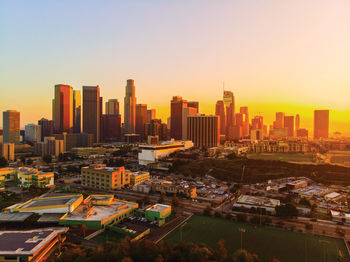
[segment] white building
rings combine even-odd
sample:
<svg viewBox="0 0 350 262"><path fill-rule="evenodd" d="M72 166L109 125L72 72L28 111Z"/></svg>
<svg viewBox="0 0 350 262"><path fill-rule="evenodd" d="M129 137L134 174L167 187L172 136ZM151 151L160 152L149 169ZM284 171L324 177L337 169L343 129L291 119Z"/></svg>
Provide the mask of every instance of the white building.
<svg viewBox="0 0 350 262"><path fill-rule="evenodd" d="M39 125L32 124L28 124L26 125L25 126L25 141L27 141L32 140L30 141L40 142L41 140L41 126Z"/></svg>
<svg viewBox="0 0 350 262"><path fill-rule="evenodd" d="M253 207L256 208L260 208L264 209L269 212L274 213L275 213L275 207L280 205L280 200L263 197L246 195L241 195L233 206L236 207L244 207L249 209Z"/></svg>
<svg viewBox="0 0 350 262"><path fill-rule="evenodd" d="M189 149L193 147L193 142L191 141L176 141L172 139L173 140L162 142L161 144L153 145L141 145L139 146L139 150L138 157L140 166L141 165L145 165L156 162L160 159L168 156L172 153L178 151L183 151Z"/></svg>

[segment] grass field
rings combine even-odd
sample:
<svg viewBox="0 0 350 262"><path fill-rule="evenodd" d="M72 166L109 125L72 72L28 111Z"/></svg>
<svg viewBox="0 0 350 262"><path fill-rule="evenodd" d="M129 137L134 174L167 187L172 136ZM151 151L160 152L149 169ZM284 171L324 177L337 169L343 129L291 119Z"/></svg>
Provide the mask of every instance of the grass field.
<svg viewBox="0 0 350 262"><path fill-rule="evenodd" d="M249 154L247 157L251 159L271 160L277 160L289 162L293 162L312 163L313 161L313 156L312 154L286 153L255 153L253 154Z"/></svg>
<svg viewBox="0 0 350 262"><path fill-rule="evenodd" d="M126 236L113 231L105 230L105 231L93 238L91 240L95 241L99 243L104 244L108 241L113 242L119 242Z"/></svg>
<svg viewBox="0 0 350 262"><path fill-rule="evenodd" d="M243 235L243 248L258 255L261 260L269 262L275 257L282 262L320 262L324 261L329 262L338 262L339 252L345 256L342 261L349 262L350 258L347 252L344 240L332 238L315 236L313 235L276 229L272 229L250 225L217 218L201 216L194 216L182 227L182 239L186 242L204 243L215 249L216 243L220 240L224 240L228 252L232 253L240 248L240 235L239 228L243 228L247 231ZM178 228L165 238L164 241L170 241L176 243L180 241L180 229Z"/></svg>

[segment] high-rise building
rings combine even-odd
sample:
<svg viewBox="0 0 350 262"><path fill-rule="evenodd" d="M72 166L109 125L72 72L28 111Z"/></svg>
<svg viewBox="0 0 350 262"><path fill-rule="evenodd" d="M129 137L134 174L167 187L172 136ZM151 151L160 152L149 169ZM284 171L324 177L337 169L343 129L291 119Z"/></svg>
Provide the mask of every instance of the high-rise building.
<svg viewBox="0 0 350 262"><path fill-rule="evenodd" d="M74 90L73 93L73 132L76 133L80 133L81 131L81 92L78 90Z"/></svg>
<svg viewBox="0 0 350 262"><path fill-rule="evenodd" d="M63 132L72 132L73 128L73 90L72 86L59 84L60 85L55 85L55 92L53 102L53 111L54 129L56 133Z"/></svg>
<svg viewBox="0 0 350 262"><path fill-rule="evenodd" d="M226 127L232 126L235 125L235 101L233 93L230 91L224 91L223 96L223 101L225 105L226 109Z"/></svg>
<svg viewBox="0 0 350 262"><path fill-rule="evenodd" d="M242 132L243 137L245 137L249 136L249 130L250 126L249 121L249 116L248 107L244 106L246 107L240 107L240 112L243 116L243 124L244 122Z"/></svg>
<svg viewBox="0 0 350 262"><path fill-rule="evenodd" d="M170 132L171 138L173 138L177 140L181 140L182 139L183 125L183 109L187 107L187 101L182 99L182 97L178 96L174 96L172 100L171 101L171 117Z"/></svg>
<svg viewBox="0 0 350 262"><path fill-rule="evenodd" d="M300 129L300 117L298 113L295 117L295 129L296 131Z"/></svg>
<svg viewBox="0 0 350 262"><path fill-rule="evenodd" d="M20 112L13 110L8 110L3 112L3 143L13 143L18 144L20 141Z"/></svg>
<svg viewBox="0 0 350 262"><path fill-rule="evenodd" d="M106 114L102 115L102 121L101 123L103 132L102 135L102 140L105 141L117 141L121 139L121 115L119 114L114 114L109 115Z"/></svg>
<svg viewBox="0 0 350 262"><path fill-rule="evenodd" d="M156 119L156 109L150 109L148 110L147 111L147 123L150 123L152 119Z"/></svg>
<svg viewBox="0 0 350 262"><path fill-rule="evenodd" d="M136 105L135 122L135 133L140 135L141 139L144 139L145 132L144 131L144 127L147 122L147 117L148 119L147 112L147 105L145 104L138 104Z"/></svg>
<svg viewBox="0 0 350 262"><path fill-rule="evenodd" d="M83 86L83 132L89 134L94 134L94 142L99 142L100 138L100 122L101 118L100 107L100 90L99 86Z"/></svg>
<svg viewBox="0 0 350 262"><path fill-rule="evenodd" d="M41 126L39 125L32 124L28 124L26 125L25 126L25 141L29 141L40 142L41 140Z"/></svg>
<svg viewBox="0 0 350 262"><path fill-rule="evenodd" d="M264 126L263 121L263 116L255 116L252 120L252 130L261 130L259 129L263 130L264 127L262 126Z"/></svg>
<svg viewBox="0 0 350 262"><path fill-rule="evenodd" d="M284 124L285 116L284 112L276 112L276 120L274 124L274 128L284 128Z"/></svg>
<svg viewBox="0 0 350 262"><path fill-rule="evenodd" d="M203 115L199 115L193 116L187 116L187 139L192 141L196 147L215 147L220 145L220 128L219 117L210 115L210 116Z"/></svg>
<svg viewBox="0 0 350 262"><path fill-rule="evenodd" d="M187 117L192 115L192 116L197 114L198 112L198 107L189 107L187 103L187 107L183 108L182 125L182 138L183 140L186 139L187 135Z"/></svg>
<svg viewBox="0 0 350 262"><path fill-rule="evenodd" d="M224 102L222 100L218 100L220 101L217 101L215 111L215 115L219 116L220 118L220 133L221 135L225 135L226 133L226 110Z"/></svg>
<svg viewBox="0 0 350 262"><path fill-rule="evenodd" d="M314 139L324 138L328 138L329 134L329 110L314 110Z"/></svg>
<svg viewBox="0 0 350 262"><path fill-rule="evenodd" d="M119 104L118 99L109 99L105 104L105 114L108 115L119 115Z"/></svg>
<svg viewBox="0 0 350 262"><path fill-rule="evenodd" d="M188 101L187 103L187 107L195 108L199 114L199 102L197 101Z"/></svg>
<svg viewBox="0 0 350 262"><path fill-rule="evenodd" d="M298 128L300 129L296 130L296 134L299 138L300 137L308 138L308 130L303 128L302 129Z"/></svg>
<svg viewBox="0 0 350 262"><path fill-rule="evenodd" d="M167 124L161 122L161 119L152 119L150 122L145 124L145 137L154 136L158 136L159 140L164 141L164 140L168 140L167 128Z"/></svg>
<svg viewBox="0 0 350 262"><path fill-rule="evenodd" d="M42 126L41 127L41 141L44 141L44 138L47 137L52 137L52 136L54 132L54 121L52 120L50 120L43 118L42 119L38 121L38 125Z"/></svg>
<svg viewBox="0 0 350 262"><path fill-rule="evenodd" d="M0 156L4 157L7 161L15 161L15 144L11 143L4 143L0 144Z"/></svg>
<svg viewBox="0 0 350 262"><path fill-rule="evenodd" d="M294 135L294 116L285 116L284 119L284 128L286 128L288 130L287 133L289 137L293 137Z"/></svg>
<svg viewBox="0 0 350 262"><path fill-rule="evenodd" d="M131 134L135 133L136 117L136 102L135 89L134 80L130 79L128 79L125 91L124 106L124 133L127 134Z"/></svg>

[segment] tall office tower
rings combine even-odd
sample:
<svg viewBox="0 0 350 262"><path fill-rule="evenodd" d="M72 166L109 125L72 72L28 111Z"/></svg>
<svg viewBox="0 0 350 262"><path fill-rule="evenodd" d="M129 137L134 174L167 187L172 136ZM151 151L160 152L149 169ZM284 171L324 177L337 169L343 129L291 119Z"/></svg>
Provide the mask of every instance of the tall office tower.
<svg viewBox="0 0 350 262"><path fill-rule="evenodd" d="M249 135L249 130L250 126L249 121L249 116L248 107L240 107L240 113L243 114L243 123L244 121L242 133L243 137L245 137Z"/></svg>
<svg viewBox="0 0 350 262"><path fill-rule="evenodd" d="M192 141L196 147L215 147L220 145L220 128L219 117L210 115L210 116L203 115L199 115L193 116L187 116L187 139Z"/></svg>
<svg viewBox="0 0 350 262"><path fill-rule="evenodd" d="M324 138L328 138L329 134L329 110L314 110L314 139Z"/></svg>
<svg viewBox="0 0 350 262"><path fill-rule="evenodd" d="M119 115L119 104L118 99L109 99L105 104L105 114L108 115Z"/></svg>
<svg viewBox="0 0 350 262"><path fill-rule="evenodd" d="M293 137L294 135L294 116L285 116L284 119L284 128L286 128L288 130L287 133L289 137Z"/></svg>
<svg viewBox="0 0 350 262"><path fill-rule="evenodd" d="M173 138L177 140L181 140L182 139L183 125L183 112L185 107L186 109L187 105L187 101L182 99L182 97L178 96L173 96L172 100L171 101L171 115L170 132L171 138Z"/></svg>
<svg viewBox="0 0 350 262"><path fill-rule="evenodd" d="M198 106L196 107L189 107L188 103L187 102L187 107L183 108L182 125L182 139L186 139L187 135L187 117L192 115L196 115L198 112ZM191 105L196 105L192 103Z"/></svg>
<svg viewBox="0 0 350 262"><path fill-rule="evenodd" d="M145 138L144 136L145 134L144 127L147 122L147 105L145 104L136 104L135 123L135 133L141 135L139 136L143 139Z"/></svg>
<svg viewBox="0 0 350 262"><path fill-rule="evenodd" d="M131 134L135 133L136 115L135 117L136 111L136 104L135 89L134 80L130 79L127 80L126 91L124 101L124 133L127 134Z"/></svg>
<svg viewBox="0 0 350 262"><path fill-rule="evenodd" d="M15 161L15 145L12 143L0 143L0 156L4 157L7 161Z"/></svg>
<svg viewBox="0 0 350 262"><path fill-rule="evenodd" d="M147 123L150 123L152 119L156 119L156 109L150 109L148 110L147 111Z"/></svg>
<svg viewBox="0 0 350 262"><path fill-rule="evenodd" d="M300 129L300 117L298 113L295 117L295 129L296 131Z"/></svg>
<svg viewBox="0 0 350 262"><path fill-rule="evenodd" d="M20 141L20 112L13 110L8 110L3 112L3 143L13 143L18 144Z"/></svg>
<svg viewBox="0 0 350 262"><path fill-rule="evenodd" d="M235 125L235 102L233 93L230 91L224 91L223 95L223 99L226 109L226 128Z"/></svg>
<svg viewBox="0 0 350 262"><path fill-rule="evenodd" d="M121 138L121 115L119 114L105 114L103 115L102 116L102 122L101 122L103 133L101 134L103 142L104 141L113 141L120 140Z"/></svg>
<svg viewBox="0 0 350 262"><path fill-rule="evenodd" d="M59 84L60 85L55 85L55 91L53 103L53 107L54 111L53 112L54 128L55 132L71 132L73 129L73 90L72 86Z"/></svg>
<svg viewBox="0 0 350 262"><path fill-rule="evenodd" d="M81 133L81 92L78 90L74 90L73 93L73 132L76 133Z"/></svg>
<svg viewBox="0 0 350 262"><path fill-rule="evenodd" d="M42 126L41 127L41 141L44 141L44 138L47 137L51 137L53 135L54 131L54 121L52 120L50 120L43 118L42 119L38 121L38 125Z"/></svg>
<svg viewBox="0 0 350 262"><path fill-rule="evenodd" d="M161 119L152 119L150 122L145 124L145 135L146 137L151 136L158 136L159 140L168 140L167 130L167 126L166 124L161 122Z"/></svg>
<svg viewBox="0 0 350 262"><path fill-rule="evenodd" d="M41 126L39 125L32 124L28 124L26 125L25 126L25 141L29 141L40 142L41 140Z"/></svg>
<svg viewBox="0 0 350 262"><path fill-rule="evenodd" d="M220 118L220 133L221 135L225 135L226 133L226 110L224 102L222 100L218 100L220 101L217 101L215 111L215 115L219 116Z"/></svg>
<svg viewBox="0 0 350 262"><path fill-rule="evenodd" d="M263 128L264 124L263 126L263 116L255 116L252 120L252 130L259 130L259 129L263 130L264 126Z"/></svg>
<svg viewBox="0 0 350 262"><path fill-rule="evenodd" d="M197 101L188 101L187 103L187 107L196 108L197 112L199 112L199 102Z"/></svg>
<svg viewBox="0 0 350 262"><path fill-rule="evenodd" d="M276 112L276 119L274 123L274 125L275 123L274 128L284 128L284 124L285 114L282 112Z"/></svg>
<svg viewBox="0 0 350 262"><path fill-rule="evenodd" d="M100 108L100 90L99 86L83 86L83 133L94 134L94 142L100 142L100 123L101 117Z"/></svg>

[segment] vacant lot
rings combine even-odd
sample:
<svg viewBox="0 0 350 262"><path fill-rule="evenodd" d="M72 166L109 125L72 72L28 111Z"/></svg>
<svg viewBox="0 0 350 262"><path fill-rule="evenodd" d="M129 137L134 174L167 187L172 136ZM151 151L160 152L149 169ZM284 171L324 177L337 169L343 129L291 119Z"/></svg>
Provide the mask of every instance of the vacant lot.
<svg viewBox="0 0 350 262"><path fill-rule="evenodd" d="M240 223L222 219L202 216L194 216L183 226L182 230L178 228L164 239L164 241L179 242L182 234L183 241L187 242L204 243L215 249L216 243L220 240L224 240L228 252L232 253L240 248L240 234L239 229L244 228L246 232L243 235L242 247L252 253L257 254L262 261L271 261L274 257L278 258L281 262L293 262L297 261L320 262L324 261L331 262L343 261L348 262L350 258L346 250L345 243L340 239L316 236L309 234L259 227L253 225ZM343 260L338 260L339 256L344 256Z"/></svg>

